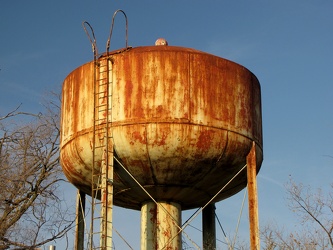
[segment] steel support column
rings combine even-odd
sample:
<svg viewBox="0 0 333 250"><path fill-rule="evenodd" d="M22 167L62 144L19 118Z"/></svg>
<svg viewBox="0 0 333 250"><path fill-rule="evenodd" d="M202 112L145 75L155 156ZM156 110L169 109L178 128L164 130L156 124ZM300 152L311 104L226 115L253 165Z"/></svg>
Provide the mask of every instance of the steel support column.
<svg viewBox="0 0 333 250"><path fill-rule="evenodd" d="M141 250L158 250L163 249L174 250L178 250L182 249L181 233L178 234L181 226L181 207L178 203L158 202L158 205L152 201L144 204L141 209Z"/></svg>
<svg viewBox="0 0 333 250"><path fill-rule="evenodd" d="M85 193L79 190L77 190L76 218L76 222L75 239L74 249L77 250L84 250L84 233L85 225L84 221L85 211Z"/></svg>
<svg viewBox="0 0 333 250"><path fill-rule="evenodd" d="M247 177L248 185L247 183L248 193L249 216L250 236L250 244L251 250L260 250L259 225L258 206L257 183L256 177L257 175L257 171L256 150L256 146L255 142L253 142L251 150L247 157Z"/></svg>
<svg viewBox="0 0 333 250"><path fill-rule="evenodd" d="M216 234L215 213L215 204L211 203L204 208L202 214L202 220L203 240L203 250L215 250L216 248Z"/></svg>

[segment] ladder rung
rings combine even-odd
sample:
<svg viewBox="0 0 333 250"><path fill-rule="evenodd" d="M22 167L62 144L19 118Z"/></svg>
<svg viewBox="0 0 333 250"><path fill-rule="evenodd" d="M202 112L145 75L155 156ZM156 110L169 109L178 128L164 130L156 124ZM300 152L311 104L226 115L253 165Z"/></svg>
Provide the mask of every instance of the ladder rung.
<svg viewBox="0 0 333 250"><path fill-rule="evenodd" d="M96 125L95 129L96 131L105 129L106 128L106 124L107 118L106 116L104 117L105 116L98 118L95 119L95 127Z"/></svg>
<svg viewBox="0 0 333 250"><path fill-rule="evenodd" d="M97 231L93 232L92 231L92 235L101 234L103 232L99 231L95 232ZM95 247L94 249L96 249Z"/></svg>
<svg viewBox="0 0 333 250"><path fill-rule="evenodd" d="M101 95L105 96L106 92L104 89L103 91L102 91L95 93L95 96L101 96Z"/></svg>
<svg viewBox="0 0 333 250"><path fill-rule="evenodd" d="M96 119L95 122L95 130L96 132L104 130L106 127L106 117L102 117L104 118Z"/></svg>
<svg viewBox="0 0 333 250"><path fill-rule="evenodd" d="M105 106L107 105L99 105L101 106L97 106L97 110L98 108L97 112L100 113L107 111L112 111Z"/></svg>
<svg viewBox="0 0 333 250"><path fill-rule="evenodd" d="M107 64L104 64L99 66L100 69L105 68L107 68Z"/></svg>
<svg viewBox="0 0 333 250"><path fill-rule="evenodd" d="M112 95L107 95L99 97L95 100L100 102L96 103L96 105L95 110L99 108L99 107L103 107L103 106L107 107L107 102L106 104L107 99L112 97ZM111 107L108 108L111 110Z"/></svg>
<svg viewBox="0 0 333 250"><path fill-rule="evenodd" d="M104 116L100 118L96 118L95 121L95 125L96 125L95 129L97 130L101 130L105 129L107 124L106 123L107 117L105 116L104 118Z"/></svg>
<svg viewBox="0 0 333 250"><path fill-rule="evenodd" d="M108 82L109 84L109 82L108 78L106 74L102 75L99 77L100 78L96 80L95 84L95 89L97 89L96 87L103 86L107 84Z"/></svg>
<svg viewBox="0 0 333 250"><path fill-rule="evenodd" d="M95 110L99 111L97 110L103 107L105 107L107 110L107 104L101 103L102 104L97 104L95 108ZM98 98L101 99L105 99L103 98ZM107 97L106 95L105 98Z"/></svg>
<svg viewBox="0 0 333 250"><path fill-rule="evenodd" d="M104 79L97 80L98 85L96 86L100 87L104 87L108 85L109 83L107 79L108 78L102 78Z"/></svg>
<svg viewBox="0 0 333 250"><path fill-rule="evenodd" d="M99 72L98 71L99 74L103 73L107 73L108 71L107 66L101 66Z"/></svg>
<svg viewBox="0 0 333 250"><path fill-rule="evenodd" d="M101 121L106 119L106 116L103 115L103 114L109 110L100 110L96 115L96 118L95 116L96 119L95 120L96 122ZM97 115L101 115L100 116L102 115L104 116L102 117L98 117Z"/></svg>
<svg viewBox="0 0 333 250"><path fill-rule="evenodd" d="M111 97L111 95L107 95L104 93L100 93L102 94L99 94L96 96L97 100L102 100L108 97Z"/></svg>
<svg viewBox="0 0 333 250"><path fill-rule="evenodd" d="M102 130L106 128L106 119L108 118L103 116L102 118L97 117L95 120L95 130Z"/></svg>

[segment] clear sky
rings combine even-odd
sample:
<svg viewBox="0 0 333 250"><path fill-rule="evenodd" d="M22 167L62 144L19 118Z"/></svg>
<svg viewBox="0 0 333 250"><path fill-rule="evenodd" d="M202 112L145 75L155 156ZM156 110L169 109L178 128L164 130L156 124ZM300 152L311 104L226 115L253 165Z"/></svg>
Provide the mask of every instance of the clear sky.
<svg viewBox="0 0 333 250"><path fill-rule="evenodd" d="M66 0L48 1L44 0L24 1L1 1L0 15L0 116L10 111L22 103L22 110L38 112L46 92L54 90L59 91L63 80L74 69L92 59L91 46L81 25L82 21L87 20L93 26L100 52L104 51L113 13L118 9L123 9L127 13L129 24L129 45L134 47L138 46L153 45L157 38L165 37L171 45L188 47L214 54L241 64L253 72L261 82L264 141L264 161L258 177L260 225L275 221L280 225L292 229L296 221L293 213L288 210L284 186L290 177L297 181L326 189L332 181L333 169L333 153L332 145L333 139L333 16L333 1L329 0L231 1L220 0L202 1L195 0L169 1L146 1ZM124 209L115 209L115 227L135 249L139 249L139 213ZM217 204L217 213L226 232L233 234L235 230L243 196L242 192L235 196ZM117 17L111 43L111 50L125 47L123 17ZM242 219L241 236L247 237L247 216L245 211ZM115 249L126 249L120 239L115 237ZM194 222L194 226L201 228L200 219ZM194 241L201 242L194 231ZM62 242L56 242L58 249L62 249ZM221 232L218 228L218 238L223 240ZM226 246L219 244L220 250Z"/></svg>

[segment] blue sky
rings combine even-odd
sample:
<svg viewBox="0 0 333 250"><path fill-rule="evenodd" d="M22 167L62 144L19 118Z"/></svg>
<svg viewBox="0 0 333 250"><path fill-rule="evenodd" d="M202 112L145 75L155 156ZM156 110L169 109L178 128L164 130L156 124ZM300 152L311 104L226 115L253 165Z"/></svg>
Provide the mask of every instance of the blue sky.
<svg viewBox="0 0 333 250"><path fill-rule="evenodd" d="M288 210L284 186L290 177L306 184L327 189L332 181L333 167L332 151L333 133L333 117L332 113L333 101L333 1L329 0L234 1L215 0L207 1L188 0L176 1L109 1L101 0L15 1L2 1L0 11L0 116L10 111L22 103L22 110L36 112L42 109L40 104L48 91L59 91L63 80L74 69L92 59L91 47L81 25L82 21L87 20L93 26L100 52L104 51L113 13L118 9L123 9L127 13L129 24L129 45L134 47L138 46L153 45L157 38L165 37L171 45L194 48L206 52L237 62L252 71L258 78L261 84L262 94L264 145L264 161L258 177L260 225L276 220L282 226L292 228L296 222L294 214ZM136 250L139 240L139 213L124 209L115 209L115 225ZM243 196L242 192L235 196L217 204L217 213L227 233L234 233ZM117 17L111 43L111 50L123 47L125 43L123 17ZM241 237L247 237L247 217L245 209L240 230ZM125 249L119 239L115 239L117 249ZM201 228L199 219L194 226ZM57 242L60 250L62 242ZM222 239L220 230L217 236ZM193 232L194 238L200 237Z"/></svg>

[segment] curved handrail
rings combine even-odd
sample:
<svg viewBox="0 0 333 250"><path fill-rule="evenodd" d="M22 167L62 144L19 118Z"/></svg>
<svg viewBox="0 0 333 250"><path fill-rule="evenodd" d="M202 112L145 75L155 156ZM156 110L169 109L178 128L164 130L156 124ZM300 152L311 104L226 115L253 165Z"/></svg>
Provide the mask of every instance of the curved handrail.
<svg viewBox="0 0 333 250"><path fill-rule="evenodd" d="M87 21L83 21L85 22L82 22L82 27L83 25L84 30L87 35L90 42L91 43L94 56L94 60L98 59L97 58L98 53L96 41L95 35L92 27ZM89 26L92 36L92 38L88 31L86 27L86 25Z"/></svg>
<svg viewBox="0 0 333 250"><path fill-rule="evenodd" d="M124 17L125 17L126 25L126 37L125 35L126 48L128 48L128 22L127 17L124 11L120 9L119 9L115 11L112 18L112 22L110 30L110 33L107 41L106 48L106 52L108 53L109 51L111 38L114 24L114 20L117 13L119 12L123 13Z"/></svg>

